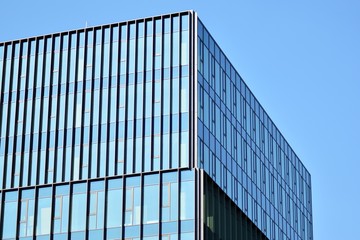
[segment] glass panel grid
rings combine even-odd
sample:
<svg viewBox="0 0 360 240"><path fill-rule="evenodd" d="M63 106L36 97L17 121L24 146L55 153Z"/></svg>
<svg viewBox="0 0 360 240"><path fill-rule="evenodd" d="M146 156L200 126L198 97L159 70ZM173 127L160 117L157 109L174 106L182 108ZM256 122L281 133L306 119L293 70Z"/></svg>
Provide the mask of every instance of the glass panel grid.
<svg viewBox="0 0 360 240"><path fill-rule="evenodd" d="M269 239L275 239L274 233L279 232L290 239L295 235L301 239L313 239L310 231L305 235L301 229L311 228L312 222L311 198L303 196L304 186L311 190L310 182L305 179L309 174L305 168L296 166L299 160L270 119L264 117L264 111L242 79L236 72L202 23L198 19L198 107L199 111L198 120L198 148L200 159L198 167L203 168L227 194L257 225ZM300 214L307 221L299 227L295 216L295 212ZM261 210L264 214L265 219L261 222L258 216ZM274 209L275 213L270 215L269 206ZM283 222L290 227L283 227ZM208 161L214 162L208 166ZM274 189L274 184L279 187Z"/></svg>

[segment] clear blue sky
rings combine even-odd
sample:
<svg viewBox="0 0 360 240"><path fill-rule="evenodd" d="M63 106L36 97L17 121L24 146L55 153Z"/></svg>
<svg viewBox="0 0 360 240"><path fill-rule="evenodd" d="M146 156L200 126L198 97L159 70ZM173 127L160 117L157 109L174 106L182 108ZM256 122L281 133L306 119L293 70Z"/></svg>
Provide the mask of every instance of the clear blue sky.
<svg viewBox="0 0 360 240"><path fill-rule="evenodd" d="M358 234L360 223L360 90L360 1L350 0L313 1L308 0L298 1L261 1L257 0L247 1L195 1L181 0L125 1L113 0L93 1L77 0L47 1L43 0L23 1L2 1L0 8L0 42L21 38L85 27L86 21L90 26L183 10L194 9L212 34L305 165L312 175L313 192L314 234L316 239L354 239Z"/></svg>

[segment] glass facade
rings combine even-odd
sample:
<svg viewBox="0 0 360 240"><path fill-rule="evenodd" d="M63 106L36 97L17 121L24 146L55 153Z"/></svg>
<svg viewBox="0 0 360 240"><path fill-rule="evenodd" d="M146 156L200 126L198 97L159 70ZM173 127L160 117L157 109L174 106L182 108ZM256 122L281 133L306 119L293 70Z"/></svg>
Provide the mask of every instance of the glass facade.
<svg viewBox="0 0 360 240"><path fill-rule="evenodd" d="M198 167L204 170L269 239L313 239L312 223L311 178L309 173L249 89L200 20L197 21L197 65L198 119L197 123L198 135Z"/></svg>
<svg viewBox="0 0 360 240"><path fill-rule="evenodd" d="M204 239L208 240L221 239L235 239L258 240L264 240L269 239L261 231L239 208L229 197L225 192L221 190L217 184L207 174L203 174L202 177L204 189L203 194L203 199L204 205L203 209L204 213Z"/></svg>
<svg viewBox="0 0 360 240"><path fill-rule="evenodd" d="M188 13L183 13L110 25L39 37L1 44L0 66L6 66L1 69L1 87L0 170L1 174L0 185L4 188L12 188L134 173L154 171L184 167L189 167L189 101L189 79L190 23Z"/></svg>
<svg viewBox="0 0 360 240"><path fill-rule="evenodd" d="M160 173L138 174L73 182L14 189L2 193L3 198L2 205L2 239L33 239L34 235L38 239L54 239L92 239L96 240L105 239L159 239L159 235L164 239L194 239L195 223L195 172L191 170L173 170Z"/></svg>
<svg viewBox="0 0 360 240"><path fill-rule="evenodd" d="M2 239L109 239L146 240L204 239L202 214L205 210L203 175L207 175L233 203L232 207L237 206L254 224L266 239L312 239L311 184L310 175L241 79L193 11L177 13L0 43L0 234Z"/></svg>

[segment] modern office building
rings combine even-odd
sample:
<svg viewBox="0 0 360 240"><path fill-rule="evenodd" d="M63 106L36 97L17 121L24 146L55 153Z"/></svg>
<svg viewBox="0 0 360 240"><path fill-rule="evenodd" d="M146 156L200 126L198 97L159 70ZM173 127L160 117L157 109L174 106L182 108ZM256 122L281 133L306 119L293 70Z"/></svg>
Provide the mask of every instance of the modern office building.
<svg viewBox="0 0 360 240"><path fill-rule="evenodd" d="M177 13L5 42L0 44L0 239L52 239L56 240L75 239L180 240L203 239L313 239L312 224L311 176L197 16L193 10Z"/></svg>

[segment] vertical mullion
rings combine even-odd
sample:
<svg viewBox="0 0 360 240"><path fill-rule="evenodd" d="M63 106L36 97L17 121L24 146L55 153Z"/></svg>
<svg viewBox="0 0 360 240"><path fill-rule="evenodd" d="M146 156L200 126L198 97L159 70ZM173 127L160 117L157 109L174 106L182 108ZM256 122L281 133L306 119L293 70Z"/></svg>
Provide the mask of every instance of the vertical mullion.
<svg viewBox="0 0 360 240"><path fill-rule="evenodd" d="M178 114L177 118L178 124L177 135L178 133L177 139L178 143L177 158L177 166L175 167L180 168L181 166L181 39L182 36L181 31L181 14L177 14L178 20L177 25L178 23L178 45L179 43L178 50L178 60L177 58L178 64L179 65L174 67L178 69L178 81L177 88L178 86L179 95L177 96L178 106L177 105L178 111L177 115Z"/></svg>
<svg viewBox="0 0 360 240"><path fill-rule="evenodd" d="M2 92L3 90L3 85L5 84L3 78L5 72L4 65L5 67L5 62L6 60L4 56L5 56L5 48L6 50L5 44L0 44L0 46L2 49L2 57L0 52L0 59L2 59L0 68L1 69L0 74L0 104L1 108L0 113L0 141L2 141L3 141L2 146L4 146L6 142L5 139L6 139L4 136L3 140L1 140L2 129L3 117L2 115L3 105L4 107L3 103L4 93ZM3 187L4 176L5 170L5 163L4 165L5 160L0 163L1 164L3 169L0 173L0 189L4 188ZM0 208L0 220L1 218L1 206ZM4 153L3 160L6 158L5 157L5 150ZM0 201L2 200L1 197L1 193L0 196ZM1 233L1 228L0 230L0 235Z"/></svg>
<svg viewBox="0 0 360 240"><path fill-rule="evenodd" d="M47 145L48 147L48 135L47 128L46 126L44 130L43 128L43 124L44 120L45 117L49 118L48 117L49 112L44 109L45 103L44 93L45 85L45 77L47 69L46 70L47 60L47 55L48 39L51 39L51 37L46 37L48 38L44 38L43 60L42 63L42 72L41 81L42 83L40 101L41 105L40 110L39 133L40 146L39 150L39 158L40 160L38 166L38 172L43 175L43 182L40 182L41 177L40 179L39 177L39 184L45 184L46 182L47 173L46 168L46 164L48 156ZM46 134L46 138L45 149L42 149L42 136ZM42 152L44 152L44 159L42 159ZM43 165L44 169L41 169L42 165L41 162L43 162ZM48 87L50 90L50 86ZM49 100L48 98L48 102L50 102ZM51 54L51 50L50 53L48 54Z"/></svg>
<svg viewBox="0 0 360 240"><path fill-rule="evenodd" d="M64 111L64 121L63 130L64 134L63 141L63 149L62 170L62 179L63 181L67 181L66 177L66 173L67 169L66 170L67 165L67 161L71 161L67 158L67 154L68 148L70 149L73 147L67 147L67 137L68 133L67 129L68 123L68 116L70 112L68 108L70 102L69 95L69 87L71 79L70 78L71 67L70 62L71 64L72 50L72 39L75 34L74 32L69 32L68 38L67 59L66 65L67 64L65 84L65 106L67 110ZM63 109L59 109L59 114L60 112ZM71 176L70 176L68 180L69 181Z"/></svg>
<svg viewBox="0 0 360 240"><path fill-rule="evenodd" d="M65 106L68 106L69 99L68 98L68 90L69 82L70 68L69 64L71 60L71 36L72 36L71 32L68 33L67 46L67 54L66 58L67 62L65 63L69 66L66 68L65 83L65 92L64 96L65 100ZM64 121L63 126L59 126L59 127L63 127L63 152L62 154L63 156L61 160L62 166L61 177L61 181L65 181L65 177L66 157L67 149L66 145L67 133L66 129L67 123L67 116L70 112L66 111L62 114L64 114ZM58 113L59 115L61 110L59 107L58 109ZM59 103L60 105L61 107L61 103Z"/></svg>
<svg viewBox="0 0 360 240"><path fill-rule="evenodd" d="M30 186L32 183L32 179L37 176L32 176L33 171L32 170L34 166L35 164L36 166L36 159L33 159L33 149L34 141L35 141L33 137L32 138L31 136L29 146L30 144L29 151L29 180ZM33 135L34 131L34 125L35 105L35 94L36 84L34 84L33 83L33 88L31 89L32 93L32 98L30 104L32 105L31 108L31 114L30 112L31 120L30 133L28 134ZM37 62L37 50L39 47L39 39L35 38L33 42L35 44L34 51L34 64L33 71L35 71L31 74L33 78L34 79L29 79L29 81L34 81L34 83L35 83L36 76ZM36 183L36 178L35 180L35 185Z"/></svg>
<svg viewBox="0 0 360 240"><path fill-rule="evenodd" d="M50 238L51 240L53 239L54 225L55 220L60 219L60 233L61 231L61 226L62 222L61 219L61 215L62 205L61 207L62 201L62 197L60 197L60 217L56 216L56 210L54 206L56 206L56 201L59 197L56 196L56 187L54 186L52 186L52 190L51 205L51 215L50 232Z"/></svg>
<svg viewBox="0 0 360 240"><path fill-rule="evenodd" d="M52 105L52 99L53 77L54 56L55 41L55 37L53 34L51 37L52 41L51 42L50 59L50 63L49 68L50 66L49 73L49 94L48 99L49 97L48 104L49 102L48 107L49 108L47 112L47 127L46 125L47 139L46 148L45 150L47 155L45 163L45 170L44 183L48 183L48 174L49 168L48 170L49 162L49 152L50 138L50 134L51 132L49 128L50 124L51 109L50 109ZM53 177L55 171L53 169ZM45 63L45 68L46 66L46 61ZM54 183L54 177L53 179L52 183L53 181Z"/></svg>
<svg viewBox="0 0 360 240"><path fill-rule="evenodd" d="M9 70L11 71L8 73L6 68L5 70L7 75L9 75L8 89L8 97L7 116L8 116L6 122L7 122L5 128L5 139L7 139L7 143L5 148L4 157L5 161L4 172L7 176L5 183L6 188L11 188L13 184L12 185L13 179L13 162L11 158L10 157L11 163L10 163L9 162L9 155L8 151L9 143L8 141L11 141L9 135L10 122L9 119L10 118L9 114L11 114L11 84L10 84L12 76L13 62L11 59L13 58L13 51L14 47L12 47L13 43L12 43L7 46L5 53L5 56L9 55L8 54L7 52L9 51L9 46L12 46L11 49L11 55L10 59L7 59L7 57L5 57L7 62L9 61L9 64L11 64ZM10 171L7 171L8 165L10 164L10 169ZM6 83L6 78L5 80L5 85ZM12 152L11 155L13 155Z"/></svg>
<svg viewBox="0 0 360 240"><path fill-rule="evenodd" d="M72 213L73 197L73 184L69 184L69 190L68 188L69 196L69 208L67 225L67 231L68 229L66 236L67 234L67 239L72 239L70 238L71 234L71 226L72 218L71 220ZM60 229L61 234L62 233L62 229ZM62 222L62 218L60 221Z"/></svg>
<svg viewBox="0 0 360 240"><path fill-rule="evenodd" d="M121 221L122 225L121 230L121 234L120 239L122 239L124 238L125 230L125 226L124 228L125 223L126 207L126 179L124 176L122 179L122 193L123 200L122 203L122 212ZM120 30L120 28L118 29ZM120 33L120 31L118 32Z"/></svg>
<svg viewBox="0 0 360 240"><path fill-rule="evenodd" d="M74 177L76 174L79 178L75 180L83 179L81 178L82 170L82 147L83 129L84 131L83 124L83 116L81 119L79 136L80 140L79 141L79 145L77 146L75 141L76 137L77 114L78 108L77 103L78 99L81 99L81 114L84 110L84 105L85 93L84 89L85 81L84 81L86 62L86 31L77 31L77 36L75 64L75 71L74 76L75 74L74 85L74 97L73 120L72 130L73 134L73 144L72 159L75 159L76 148L78 147L79 151L78 155L79 161L72 161L70 175L70 179L74 181ZM81 66L79 62L80 56L81 39L80 36L81 32L84 34L83 43L83 65L81 70L80 68ZM82 87L81 92L78 92L79 81L82 83ZM82 79L79 78L79 71L83 71ZM77 169L78 173L75 173L75 169ZM78 164L77 168L74 164Z"/></svg>
<svg viewBox="0 0 360 240"><path fill-rule="evenodd" d="M132 23L134 27L133 26L134 36L134 47L134 51L130 53L130 43L131 39L130 32L130 23L128 26L128 46L127 44L128 49L127 54L128 54L127 61L128 62L127 67L127 85L129 88L129 68L130 64L134 64L134 73L130 74L134 74L133 89L132 99L129 99L129 90L127 93L128 99L127 103L128 109L129 111L129 102L132 101L134 110L132 112L133 116L130 116L133 122L132 127L132 139L131 137L132 145L132 166L131 173L137 172L136 171L136 157L135 153L136 147L136 135L135 130L136 120L135 116L136 114L135 110L136 110L136 66L137 51L136 49L137 43L137 23L136 21ZM134 56L132 60L132 62L130 62L130 54L134 54ZM140 227L140 231L141 233L141 229Z"/></svg>
<svg viewBox="0 0 360 240"><path fill-rule="evenodd" d="M115 164L114 171L114 175L118 175L118 160L119 162L118 155L118 140L119 136L118 132L119 126L119 99L120 92L119 75L120 65L119 63L121 59L120 53L121 47L120 42L121 44L121 25L117 23L118 30L118 34L117 38L118 40L116 44L118 45L117 58L118 59L112 59L112 61L115 61L119 64L116 64L117 69L115 79L116 77L116 90L115 109L115 150L114 148L115 162L112 164Z"/></svg>
<svg viewBox="0 0 360 240"><path fill-rule="evenodd" d="M144 205L145 199L143 199L144 193L144 180L145 182L144 175L142 174L138 177L140 177L140 229L139 227L140 232L139 235L140 239L143 239L144 236L142 235L144 234L143 227L144 227L143 220L144 211L143 207ZM134 213L134 208L133 210L133 215ZM134 199L133 200L134 202Z"/></svg>
<svg viewBox="0 0 360 240"><path fill-rule="evenodd" d="M55 200L55 187L53 186L51 187L50 204L50 215L51 213L50 219L51 219L50 223L50 227L49 232L50 240L54 239L53 238L53 230L54 220L55 208L54 210L55 203L54 198ZM51 80L50 83L51 85ZM54 42L54 39L53 40Z"/></svg>
<svg viewBox="0 0 360 240"><path fill-rule="evenodd" d="M145 158L146 160L145 151L146 136L145 132L146 126L145 124L146 120L146 77L147 71L146 67L147 57L146 52L147 54L147 21L145 20L142 22L144 23L143 32L143 52L140 54L144 54L142 67L143 67L142 71L143 73L142 79L143 93L142 91L143 96L142 100L143 102L142 107L143 105L142 112L142 139L142 149L143 147L142 154L142 166L141 171L143 172L145 169Z"/></svg>
<svg viewBox="0 0 360 240"><path fill-rule="evenodd" d="M57 100L56 105L56 109L55 111L57 116L59 115L60 105L61 104L60 99L61 84L62 78L61 80L62 73L62 69L63 49L63 38L67 35L63 34L65 35L59 35L59 52L58 81L56 96ZM53 174L54 182L57 182L57 175L58 171L56 170L55 172L55 169L58 165L58 161L62 161L64 159L59 159L58 156L58 148L59 142L58 144L59 130L59 123L58 119L56 116L55 128L54 133L55 131L56 135L54 135L55 139L54 144L55 147L54 152L54 172Z"/></svg>
<svg viewBox="0 0 360 240"><path fill-rule="evenodd" d="M26 137L26 126L31 119L27 119L28 114L27 113L27 102L28 95L29 77L30 73L29 72L30 65L31 51L31 44L30 46L31 41L27 39L27 46L28 46L26 55L27 59L26 64L26 73L25 82L24 98L23 123L23 130L22 128L23 136L23 141L25 141ZM31 156L30 152L31 152L29 147L28 163L28 167L26 170L24 167L24 155L23 157L21 169L21 175L20 179L21 183L21 186L27 186L29 182L30 172L30 160ZM23 184L23 172L27 170L27 179L25 184ZM25 147L23 145L22 150L23 153L25 148ZM1 80L1 75L0 78ZM25 118L26 115L26 120Z"/></svg>
<svg viewBox="0 0 360 240"><path fill-rule="evenodd" d="M125 173L129 174L134 172L134 157L133 159L134 153L134 136L132 136L131 140L128 136L128 132L129 104L130 101L129 96L129 69L130 61L129 63L130 57L130 29L131 24L134 24L136 31L136 23L134 22L128 22L127 25L127 32L126 41L127 45L126 50L126 78L125 85L126 83L125 92L125 96L126 94L125 101L125 135L124 144L125 142L124 153L125 162L124 169ZM131 159L128 158L128 145L129 141L132 141L132 148ZM128 163L132 160L130 172L128 172ZM133 122L132 129L132 133L134 128L134 124Z"/></svg>
<svg viewBox="0 0 360 240"><path fill-rule="evenodd" d="M77 86L78 78L77 80L78 72L77 74L78 68L79 48L80 35L78 30L74 34L75 37L76 35L75 50L74 67L74 80L73 84L74 84L73 90L74 88L73 95L74 93L73 100L73 111L67 113L72 115L72 125L68 127L70 127L72 133L71 146L70 145L71 151L71 160L73 160L75 155L75 138L76 110L77 90ZM69 181L73 180L74 174L73 170L75 169L74 167L75 161L70 161L69 168L70 166L69 173ZM70 55L70 62L72 56ZM70 49L70 54L71 54L71 50ZM68 97L70 97L69 95L68 93ZM72 80L71 78L70 81Z"/></svg>
<svg viewBox="0 0 360 240"><path fill-rule="evenodd" d="M38 197L39 194L38 193L39 189L40 188L36 187L34 189L34 213L33 228L32 235L34 239L36 235L36 231L37 227L36 228L38 221L37 214L39 198Z"/></svg>
<svg viewBox="0 0 360 240"><path fill-rule="evenodd" d="M19 83L21 68L21 59L22 47L21 42L18 42L19 54L18 58L17 75L16 73L17 79L12 80L17 82L16 87L16 89L12 89L12 94L16 94L15 103L15 122L9 124L14 124L14 133L13 142L14 140L13 149L13 159L15 159L15 161L13 161L13 175L15 175L16 165L17 161L20 161L19 164L19 177L17 185L15 182L15 176L13 179L13 185L14 187L18 187L20 182L21 171L21 155L22 151L19 152L21 153L17 153L16 148L17 150L17 121L19 113L19 88L20 84ZM15 53L15 49L13 46L13 65L15 65L15 61L14 57ZM20 155L20 159L17 159L16 155ZM23 138L20 143L21 146L23 143ZM13 71L15 71L15 66L13 66ZM14 77L14 72L13 75Z"/></svg>
<svg viewBox="0 0 360 240"><path fill-rule="evenodd" d="M180 222L181 216L181 185L182 187L181 178L181 171L179 168L176 173L177 173L177 184L178 182L177 195L177 228L178 240L181 240L181 227L180 229L181 220Z"/></svg>
<svg viewBox="0 0 360 240"><path fill-rule="evenodd" d="M145 168L144 160L145 158L145 153L144 149L145 145L145 117L146 95L145 96L146 89L146 80L145 82L146 76L146 45L146 22L144 19L143 23L143 33L142 31L143 40L142 38L143 44L143 50L141 53L138 49L139 33L139 31L136 31L136 35L137 43L136 45L137 53L143 54L143 56L142 69L137 69L139 68L137 63L139 60L136 55L136 62L135 66L136 76L136 82L137 82L139 70L141 70L142 74L141 84L142 86L142 111L141 118L142 116L141 125L142 130L141 135L142 143L141 158L141 162L138 164L141 164L140 168L140 172L143 172ZM137 113L138 109L136 109ZM136 105L137 107L137 102Z"/></svg>
<svg viewBox="0 0 360 240"><path fill-rule="evenodd" d="M117 115L117 147L121 145L123 149L122 154L121 159L118 158L120 156L117 156L117 168L116 167L117 174L119 174L118 170L119 170L121 165L121 174L124 174L126 171L126 137L125 132L126 134L125 121L125 116L120 118L120 113L124 110L122 109L123 107L125 111L126 110L125 105L121 104L121 99L124 97L121 95L124 95L125 102L126 100L126 81L124 84L123 81L124 76L121 74L123 70L123 65L126 67L126 62L123 64L123 57L122 59L123 51L123 45L126 44L127 24L127 23L123 24L119 24L119 42L118 57L119 61L118 70L118 82ZM124 128L123 139L120 139L119 132L120 127L119 123L122 118L124 118ZM124 88L124 93L122 94L121 91L122 88ZM123 31L124 28L124 33Z"/></svg>
<svg viewBox="0 0 360 240"><path fill-rule="evenodd" d="M16 204L17 206L16 213L14 213L16 217L15 235L16 239L20 234L19 235L19 230L21 215L21 201L20 196L21 198L20 190L18 190L17 193L17 204Z"/></svg>
<svg viewBox="0 0 360 240"><path fill-rule="evenodd" d="M169 162L169 168L172 168L173 166L172 152L173 132L172 114L173 110L173 103L172 105L173 99L172 91L173 87L173 27L173 19L175 15L171 15L169 25L170 23L170 33L169 31L170 39L169 58L170 62L169 66L170 76L170 80L169 78L170 84L170 89L169 93L170 99L170 104L169 109L170 107L169 114Z"/></svg>
<svg viewBox="0 0 360 240"><path fill-rule="evenodd" d="M156 31L155 27L156 27L155 23L156 19L152 17L152 49L151 53L152 53L151 59L152 57L151 66L151 87L152 91L151 98L151 132L150 139L151 137L150 146L150 171L154 170L154 160L153 162L154 154L154 111L155 89L155 71L154 67L155 57Z"/></svg>
<svg viewBox="0 0 360 240"><path fill-rule="evenodd" d="M128 66L129 38L129 34L130 26L129 28L130 23L128 21L126 24L126 41L125 39L126 47L126 53L125 72L125 86L124 90L125 98L125 102L124 106L125 108L124 127L124 146L123 155L124 161L123 172L127 174L128 174L127 167L128 161L130 161L131 160L127 158L127 149L128 141L127 137L128 133L127 128L127 122L128 102Z"/></svg>
<svg viewBox="0 0 360 240"><path fill-rule="evenodd" d="M143 235L143 209L144 203L143 205L144 199L144 188L145 184L144 181L145 179L144 174L141 173L140 178L140 184L139 188L140 192L140 217L139 221L140 225L140 235L139 233L140 239Z"/></svg>
<svg viewBox="0 0 360 240"><path fill-rule="evenodd" d="M94 84L93 77L94 73L94 69L95 57L94 59L95 47L94 41L95 39L95 28L92 28L86 32L86 40L85 44L86 50L86 66L85 77L86 81L90 81L90 90L86 90L89 91L90 99L89 125L88 144L88 150L87 148L88 153L87 174L88 179L91 175L92 163L92 134L93 136L92 121L93 109L94 103L93 99L94 93L93 95ZM92 55L91 62L91 70L90 77L89 79L87 75L88 73L87 69L88 67L88 60L87 55L89 54L88 50L90 45L89 42L89 38L91 38L92 36L92 40L91 43L92 47L90 49L92 52L91 57ZM92 34L88 33L92 32Z"/></svg>
<svg viewBox="0 0 360 240"><path fill-rule="evenodd" d="M162 198L163 192L163 173L158 173L159 175L159 202L158 219L159 223L158 230L158 235L161 236L162 234L162 216L163 200L163 196Z"/></svg>
<svg viewBox="0 0 360 240"><path fill-rule="evenodd" d="M160 67L158 70L160 73L160 79L158 79L160 87L160 92L156 93L160 95L160 104L159 109L160 107L159 123L160 127L159 128L159 150L158 148L159 153L158 160L159 162L157 171L162 169L162 158L163 160L162 151L162 144L163 140L162 127L163 105L163 90L164 84L163 73L163 69L164 49L164 16L162 16L159 20L161 25L160 28L160 34L159 32L160 40ZM155 43L156 41L156 36L154 39Z"/></svg>
<svg viewBox="0 0 360 240"><path fill-rule="evenodd" d="M88 81L91 81L91 102L90 106L91 112L90 111L89 130L89 150L88 169L88 178L91 178L91 172L93 167L94 167L92 163L93 153L92 148L93 150L93 143L92 141L94 128L93 130L93 121L94 117L93 115L94 111L92 111L94 107L94 91L95 83L94 79L95 67L96 39L96 28L91 29L93 33L92 35L93 39L92 40L92 60L91 79Z"/></svg>
<svg viewBox="0 0 360 240"><path fill-rule="evenodd" d="M135 160L137 160L137 156L140 151L141 154L143 147L143 143L144 139L143 138L141 139L142 143L141 145L142 149L137 150L137 137L136 133L137 123L137 119L136 117L138 109L137 108L137 97L138 85L139 85L137 77L138 75L138 45L139 39L138 26L140 22L136 21L134 24L135 28L134 50L134 79L134 93L133 95L134 99L133 103L134 108L133 115L133 143L134 141L133 150L133 160L134 158L133 172L137 172L137 165L140 165L140 170L142 167L142 161L138 162Z"/></svg>
<svg viewBox="0 0 360 240"><path fill-rule="evenodd" d="M5 46L7 45L3 44L0 44L0 46L3 50L3 54L2 57L0 52L0 59L2 59L2 66L0 66L2 71L0 71L0 104L2 104L3 93L2 93L4 81L3 80L5 61L6 60L4 56L5 56L5 48L6 50ZM1 111L0 113L0 123L1 121ZM1 128L0 130L0 135L1 133Z"/></svg>
<svg viewBox="0 0 360 240"><path fill-rule="evenodd" d="M96 177L102 176L101 175L100 167L101 163L101 140L102 130L101 125L102 121L102 110L101 112L102 104L102 99L104 83L103 82L103 73L104 55L103 57L104 49L104 38L105 32L104 27L101 27L99 33L101 34L100 37L101 37L100 44L100 56L95 56L96 58L100 58L100 66L96 66L100 68L100 73L99 80L100 82L99 97L98 101L99 105L99 114L97 124L98 122L98 128L97 149L97 156L96 158L97 162ZM98 36L96 36L96 39L98 39ZM106 155L108 154L106 153L102 153Z"/></svg>
<svg viewBox="0 0 360 240"><path fill-rule="evenodd" d="M83 53L84 62L82 72L83 70L83 79L80 79L83 81L82 88L82 92L79 94L82 100L81 112L82 116L80 126L80 141L79 145L80 149L79 156L79 163L78 161L79 167L79 180L83 179L83 160L84 150L83 145L86 144L82 141L84 141L84 137L85 121L84 116L86 101L85 95L86 97L86 82L87 74L86 76L87 62L87 52L88 46L87 48L88 31L84 29L84 55ZM76 91L77 93L77 89L76 87ZM90 132L90 128L89 126L89 130ZM88 150L89 152L89 148L88 146Z"/></svg>
<svg viewBox="0 0 360 240"><path fill-rule="evenodd" d="M19 185L17 186L22 186L22 181L23 173L22 175L23 167L22 169L24 158L24 146L25 134L22 134L21 138L22 140L21 154L19 166ZM22 66L24 63L22 55L23 49L23 45L28 42L26 41L24 41L20 43L19 62L19 73L20 73L18 78L21 79ZM21 101L23 101L23 108L22 131L20 132L24 133L24 122L25 104L25 98ZM18 134L17 127L16 129L16 135L15 133L16 137ZM18 112L16 119L18 119L19 114ZM26 92L25 89L24 92ZM24 80L26 81L26 79ZM26 86L26 82L25 83ZM17 102L19 102L18 100ZM20 80L19 81L20 83ZM20 104L19 105L20 107Z"/></svg>
<svg viewBox="0 0 360 240"><path fill-rule="evenodd" d="M182 60L182 39L183 35L182 24L182 14L180 14L178 15L179 19L179 28L178 26L179 32L179 47L178 60L179 64L178 68L179 74L178 72L179 78L179 92L178 103L179 113L178 120L179 124L178 135L179 146L178 155L179 153L178 160L178 166L179 168L182 167L182 152L181 148L182 142L182 123L181 119L182 111L181 107L182 97L181 91L182 85L182 67L183 69Z"/></svg>
<svg viewBox="0 0 360 240"><path fill-rule="evenodd" d="M2 47L3 51L3 56L1 56L0 57L2 57L2 64L1 68L2 70L0 73L0 101L1 109L3 109L3 99L4 93L2 92L5 84L4 78L5 72L5 65L6 57L5 59L6 46L5 44L1 44L0 46ZM2 172L0 172L0 187L2 190L3 186L5 169L5 165L7 165L4 163L6 158L5 154L5 150L3 158L5 160L1 163L3 168ZM3 119L2 111L0 111L0 123L3 123L4 120ZM2 129L2 124L0 124L0 142L1 140ZM6 140L6 135L4 135L3 141L5 141L2 144L4 147L6 143L5 138ZM1 208L0 210L0 215L1 213ZM1 201L1 197L0 195L0 199ZM0 232L1 234L1 229ZM0 216L1 218L1 214Z"/></svg>
<svg viewBox="0 0 360 240"><path fill-rule="evenodd" d="M110 149L110 129L111 121L110 123L111 106L114 106L108 103L111 103L112 91L112 65L113 55L112 57L113 50L112 52L113 46L113 30L114 26L110 26L108 27L109 31L109 36L108 61L109 63L107 77L108 75L108 87L107 108L107 142L106 150L108 157L110 151L115 151L115 149ZM109 168L110 164L112 164L114 168L114 162L110 162L112 161L107 157L106 159L105 176L109 176ZM106 199L106 185L104 188L105 194L104 199ZM104 213L104 219L106 216L106 206L105 208ZM103 234L104 239L106 235ZM106 226L104 221L104 226ZM106 232L105 229L104 232Z"/></svg>
<svg viewBox="0 0 360 240"><path fill-rule="evenodd" d="M104 179L104 205L103 210L104 212L103 217L104 215L103 224L103 239L107 239L107 213L108 195L108 180L106 179ZM112 42L112 38L111 36L110 38L110 42ZM112 36L112 34L110 35Z"/></svg>
<svg viewBox="0 0 360 240"><path fill-rule="evenodd" d="M13 42L12 45L11 64L10 73L9 92L10 106L8 103L8 116L7 133L9 141L12 141L13 149L12 147L12 152L8 153L7 155L11 154L11 169L10 173L11 173L10 179L11 177L10 185L11 187L15 187L14 176L15 176L16 154L16 130L14 125L13 137L12 135L11 137L10 125L16 123L17 107L17 89L12 89L12 83L13 81L17 81L17 79L14 79L15 63L15 48L16 42ZM11 105L14 104L14 109L15 113L14 114L14 118L15 122L14 123L10 123L12 108ZM12 95L15 94L15 100L13 103L12 99ZM12 136L12 140L10 140L11 138Z"/></svg>
<svg viewBox="0 0 360 240"><path fill-rule="evenodd" d="M86 205L85 208L85 227L84 231L85 239L88 239L89 231L90 210L91 204L90 205L91 197L91 188L90 181L87 180L86 183L83 183L86 185L85 196L86 200L84 204ZM71 232L71 229L70 230Z"/></svg>
<svg viewBox="0 0 360 240"><path fill-rule="evenodd" d="M196 45L197 37L195 24L196 18L195 13L191 12L188 16L189 16L188 26L189 36L189 47L188 51L189 60L188 64L189 71L188 75L189 77L188 82L189 80L189 93L188 97L189 103L189 145L189 167L193 168L199 166L197 162L198 161L197 156L198 147L197 138L197 132L196 119L196 115L192 113L198 112L195 110L196 101L193 100L198 98L195 93L197 90L196 88L197 82L194 69L193 64L197 62L195 56L197 52ZM212 125L212 120L211 123Z"/></svg>
<svg viewBox="0 0 360 240"><path fill-rule="evenodd" d="M163 144L164 128L162 122L163 124L164 112L164 85L165 87L164 80L164 59L165 59L164 55L164 51L165 27L165 21L166 17L162 16L161 21L161 51L161 61L160 66L161 64L160 73L160 79L161 83L160 98L161 100L160 107L160 151L159 149L160 155L160 162L159 167L161 171L164 167L163 158L164 160L163 151L164 147ZM159 226L159 233L161 232L161 228ZM162 186L160 192L160 195L162 191ZM161 184L161 177L160 179L160 186ZM161 211L158 213L161 214ZM160 205L161 209L162 205ZM160 219L161 215L159 215Z"/></svg>
<svg viewBox="0 0 360 240"><path fill-rule="evenodd" d="M40 182L40 176L41 158L42 158L41 154L42 150L41 149L42 131L42 127L43 117L45 114L43 111L44 103L43 99L44 93L44 74L45 70L44 67L46 67L46 56L47 38L43 38L43 43L42 62L42 66L41 73L37 72L38 69L37 67L36 70L37 74L35 75L41 74L40 93L40 108L39 106L40 111L39 115L38 136L38 146L37 153L38 151L37 162L37 181L36 179L37 184L45 184ZM45 153L45 159L42 161L46 161L46 152L44 149Z"/></svg>

